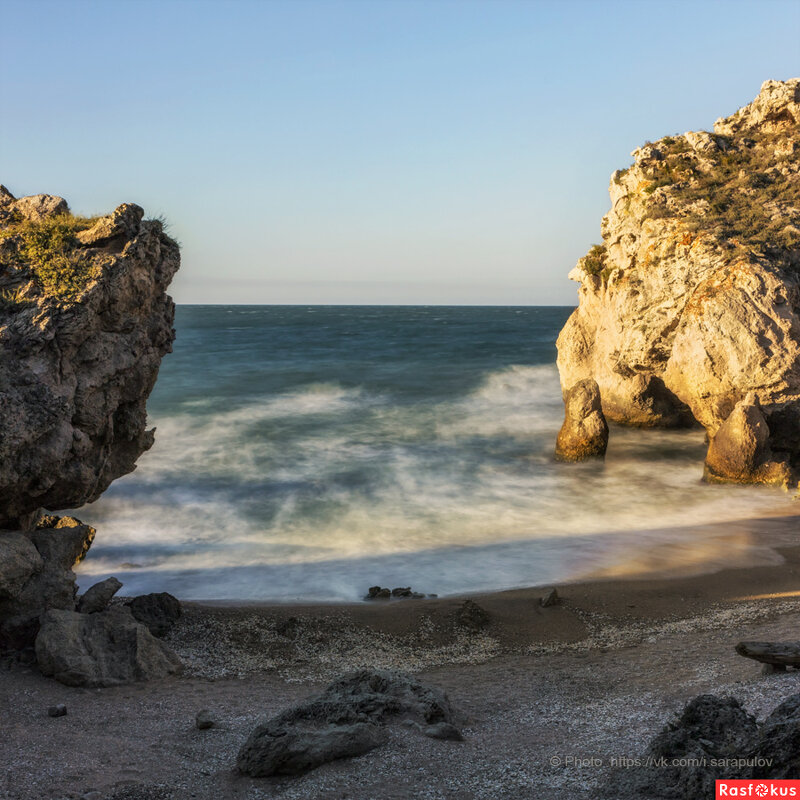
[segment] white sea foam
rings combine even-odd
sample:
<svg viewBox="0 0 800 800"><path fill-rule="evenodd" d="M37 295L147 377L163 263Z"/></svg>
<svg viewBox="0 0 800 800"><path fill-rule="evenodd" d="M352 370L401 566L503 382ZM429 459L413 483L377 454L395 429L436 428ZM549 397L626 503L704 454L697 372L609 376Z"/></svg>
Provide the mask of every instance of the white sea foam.
<svg viewBox="0 0 800 800"><path fill-rule="evenodd" d="M386 397L333 384L316 384L211 415L203 405L154 420L159 428L155 447L141 459L139 470L117 482L96 504L80 511L80 516L103 530L81 571L82 585L110 573L122 578L128 591L169 590L188 598L277 599L355 599L373 582L409 585L443 594L560 580L594 569L611 572L666 558L660 548L693 563L714 558L724 548L731 560L750 552L746 527L733 530L724 546L698 548L689 526L767 513L783 499L775 491L761 487L711 486L701 483L702 431L613 431L606 464L564 465L552 460L553 444L563 413L556 369L551 366L514 366L490 374L470 393L448 402L392 402Z"/></svg>

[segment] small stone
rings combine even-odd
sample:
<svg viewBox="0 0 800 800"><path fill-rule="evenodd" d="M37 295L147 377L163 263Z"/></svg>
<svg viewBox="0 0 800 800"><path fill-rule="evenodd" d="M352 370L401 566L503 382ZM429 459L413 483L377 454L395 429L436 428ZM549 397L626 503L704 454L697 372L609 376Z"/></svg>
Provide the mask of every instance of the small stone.
<svg viewBox="0 0 800 800"><path fill-rule="evenodd" d="M461 606L456 613L457 624L474 631L478 631L487 627L491 620L489 614L474 601L467 599Z"/></svg>
<svg viewBox="0 0 800 800"><path fill-rule="evenodd" d="M394 597L408 597L412 596L412 591L410 587L399 587L392 589L391 594Z"/></svg>
<svg viewBox="0 0 800 800"><path fill-rule="evenodd" d="M198 730L206 730L215 726L216 720L210 711L205 709L198 712L195 718L195 724Z"/></svg>
<svg viewBox="0 0 800 800"><path fill-rule="evenodd" d="M453 741L463 741L463 735L453 724L445 722L441 722L427 727L423 730L424 735L430 738Z"/></svg>
<svg viewBox="0 0 800 800"><path fill-rule="evenodd" d="M546 594L541 598L540 603L542 607L549 607L557 605L560 603L560 598L556 589L554 587Z"/></svg>
<svg viewBox="0 0 800 800"><path fill-rule="evenodd" d="M67 714L67 708L65 704L58 704L53 706L49 707L47 712L49 716L54 718L64 716Z"/></svg>

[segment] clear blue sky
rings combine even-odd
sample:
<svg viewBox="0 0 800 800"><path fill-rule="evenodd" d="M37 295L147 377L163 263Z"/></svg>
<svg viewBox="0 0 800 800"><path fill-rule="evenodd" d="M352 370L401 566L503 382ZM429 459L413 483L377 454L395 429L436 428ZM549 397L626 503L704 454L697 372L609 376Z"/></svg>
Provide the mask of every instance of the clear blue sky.
<svg viewBox="0 0 800 800"><path fill-rule="evenodd" d="M140 203L149 215L165 215L183 246L183 268L172 288L177 302L574 303L577 289L565 277L574 262L599 236L600 218L608 208L607 183L612 170L630 164L629 152L648 138L712 126L715 119L752 100L764 79L800 75L800 3L780 0L668 2L445 0L152 1L0 0L0 180L17 195L46 192L65 196L76 213L106 212L124 200Z"/></svg>

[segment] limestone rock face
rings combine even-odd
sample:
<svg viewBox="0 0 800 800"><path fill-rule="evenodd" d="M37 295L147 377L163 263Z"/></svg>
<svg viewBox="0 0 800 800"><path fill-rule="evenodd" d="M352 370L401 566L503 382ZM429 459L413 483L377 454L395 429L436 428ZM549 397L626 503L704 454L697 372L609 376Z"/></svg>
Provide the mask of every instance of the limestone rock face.
<svg viewBox="0 0 800 800"><path fill-rule="evenodd" d="M691 132L649 143L634 151L634 165L614 173L610 183L611 209L601 222L603 241L578 262L569 277L579 283L579 304L558 338L558 364L565 400L572 387L589 378L598 384L604 417L619 423L643 426L681 426L700 423L707 431L711 445L707 475L718 480L785 482L800 463L800 78L784 82L767 81L753 103L717 123L713 132ZM722 426L748 394L759 411L736 412L749 420L746 435L738 415L721 435ZM747 451L736 455L737 440Z"/></svg>
<svg viewBox="0 0 800 800"><path fill-rule="evenodd" d="M588 378L579 382L564 393L565 411L565 420L558 435L556 446L556 459L562 461L579 461L594 457L603 457L606 451L609 431L602 409L599 388L594 379Z"/></svg>
<svg viewBox="0 0 800 800"><path fill-rule="evenodd" d="M146 428L146 400L154 385L162 357L172 349L174 304L165 291L179 265L179 248L157 221L144 221L141 207L126 203L107 217L89 221L69 215L65 200L46 195L17 199L0 186L0 528L31 528L39 509L75 508L96 499L114 479L133 470L138 457L153 444L153 431Z"/></svg>
<svg viewBox="0 0 800 800"><path fill-rule="evenodd" d="M709 446L705 465L707 479L748 482L754 480L766 483L788 481L790 474L785 463L773 461L769 445L770 431L756 399L752 393L738 403L727 419L723 422Z"/></svg>

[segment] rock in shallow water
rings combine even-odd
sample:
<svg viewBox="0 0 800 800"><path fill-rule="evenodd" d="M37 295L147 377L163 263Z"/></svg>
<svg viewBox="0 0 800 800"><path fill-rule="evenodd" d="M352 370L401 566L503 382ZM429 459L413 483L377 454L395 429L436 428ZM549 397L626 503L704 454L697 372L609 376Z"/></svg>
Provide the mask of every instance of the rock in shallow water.
<svg viewBox="0 0 800 800"><path fill-rule="evenodd" d="M606 454L609 430L602 409L598 384L590 378L577 383L564 393L565 419L557 438L555 455L557 460L571 462L581 461L591 458L601 458Z"/></svg>

